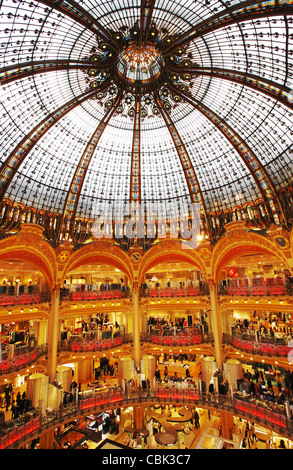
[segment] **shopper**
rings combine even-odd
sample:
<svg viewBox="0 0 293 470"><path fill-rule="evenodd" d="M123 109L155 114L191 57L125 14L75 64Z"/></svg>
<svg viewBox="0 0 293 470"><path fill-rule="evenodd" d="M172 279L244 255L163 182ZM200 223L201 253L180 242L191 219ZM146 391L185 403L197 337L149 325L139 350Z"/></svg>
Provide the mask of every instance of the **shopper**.
<svg viewBox="0 0 293 470"><path fill-rule="evenodd" d="M281 374L280 372L276 378L277 380L277 384L279 392L281 392L282 388L283 379Z"/></svg>
<svg viewBox="0 0 293 470"><path fill-rule="evenodd" d="M200 426L199 419L199 415L196 409L195 408L194 415L194 419L196 428L199 428Z"/></svg>
<svg viewBox="0 0 293 470"><path fill-rule="evenodd" d="M164 378L165 382L168 376L168 368L166 364L164 371Z"/></svg>
<svg viewBox="0 0 293 470"><path fill-rule="evenodd" d="M286 447L283 439L281 439L280 442L279 448L286 449Z"/></svg>
<svg viewBox="0 0 293 470"><path fill-rule="evenodd" d="M15 402L15 400L13 400L12 403L11 409L12 415L12 419L16 419L18 416L18 407Z"/></svg>
<svg viewBox="0 0 293 470"><path fill-rule="evenodd" d="M9 393L7 394L5 394L6 404L6 410L7 412L10 405L11 401L11 397Z"/></svg>
<svg viewBox="0 0 293 470"><path fill-rule="evenodd" d="M251 427L250 431L251 429L251 434L252 440L257 441L256 433L255 428L255 427L254 423L252 423Z"/></svg>

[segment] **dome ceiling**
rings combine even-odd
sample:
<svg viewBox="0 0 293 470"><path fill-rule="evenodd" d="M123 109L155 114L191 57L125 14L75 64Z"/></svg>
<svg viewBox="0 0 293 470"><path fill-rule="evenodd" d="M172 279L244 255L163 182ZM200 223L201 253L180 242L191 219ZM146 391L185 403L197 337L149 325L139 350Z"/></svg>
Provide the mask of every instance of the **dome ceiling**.
<svg viewBox="0 0 293 470"><path fill-rule="evenodd" d="M252 221L261 210L271 215L271 221L283 224L286 218L286 208L279 192L292 183L293 90L293 42L292 1L270 2L199 0L172 0L34 1L3 0L1 11L1 198L15 204L58 215L60 230L78 220L105 218L114 206L121 208L129 204L141 204L145 212L162 203L170 213L185 204L200 203L203 224L207 233L215 228L218 216L248 205L252 208L248 215ZM256 206L257 201L263 201L263 207Z"/></svg>

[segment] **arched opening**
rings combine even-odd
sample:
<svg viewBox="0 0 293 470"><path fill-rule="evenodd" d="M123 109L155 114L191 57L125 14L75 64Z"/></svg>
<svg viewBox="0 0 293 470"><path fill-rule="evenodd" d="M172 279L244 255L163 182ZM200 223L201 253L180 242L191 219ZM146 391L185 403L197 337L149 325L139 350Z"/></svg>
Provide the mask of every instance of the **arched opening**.
<svg viewBox="0 0 293 470"><path fill-rule="evenodd" d="M5 370L13 372L16 367L21 368L15 364L21 364L23 368L29 365L33 360L37 353L46 347L47 341L47 332L48 302L50 299L50 293L48 284L45 276L40 267L40 263L34 262L30 258L28 254L15 256L15 253L7 253L7 256L1 256L0 280L0 328L1 342L0 347L1 361L1 373ZM17 384L20 388L25 382L25 373L23 369L23 373L18 375Z"/></svg>
<svg viewBox="0 0 293 470"><path fill-rule="evenodd" d="M128 332L128 309L122 304L128 301L131 291L131 283L124 266L118 259L98 254L83 257L71 264L64 276L60 292L63 308L61 315L61 343L70 350L97 351L120 345ZM99 367L99 358L96 366Z"/></svg>
<svg viewBox="0 0 293 470"><path fill-rule="evenodd" d="M291 293L291 275L286 263L277 254L264 249L258 246L249 246L241 245L241 249L233 249L222 258L217 270L217 276L219 287L219 292L223 294L227 293L231 295L252 295L256 296L275 295L283 295Z"/></svg>
<svg viewBox="0 0 293 470"><path fill-rule="evenodd" d="M201 343L203 335L208 334L208 327L210 320L207 294L208 290L205 275L199 264L188 255L176 253L168 253L157 256L148 263L144 272L144 277L140 287L141 297L141 310L144 318L143 331L149 335L151 342L156 342L163 345L175 346ZM196 360L195 355L191 360ZM174 355L171 352L172 360Z"/></svg>
<svg viewBox="0 0 293 470"><path fill-rule="evenodd" d="M19 285L20 282L24 282L26 287L20 291L21 294L23 290L27 293L32 293L32 286L35 286L34 291L43 292L44 294L48 294L54 283L52 271L52 266L49 266L48 260L43 259L40 255L32 250L27 250L23 248L17 248L3 250L0 254L1 268L3 268L3 273L7 273L11 279L11 283L16 287L10 291L13 295L18 294L19 290L16 285ZM32 273L36 273L34 277ZM29 278L29 276L33 276L33 278ZM19 279L18 282L15 280Z"/></svg>
<svg viewBox="0 0 293 470"><path fill-rule="evenodd" d="M281 356L287 353L281 352L282 348L286 349L292 334L292 323L293 319L288 304L292 291L292 280L290 271L279 250L270 250L266 247L262 247L256 244L247 244L243 243L230 248L218 264L217 276L218 282L218 298L221 305L221 319L224 342L235 345L246 354L237 357L248 367L261 367L264 373L268 373L271 368L269 361L262 361L261 365L253 358L270 348L270 356Z"/></svg>

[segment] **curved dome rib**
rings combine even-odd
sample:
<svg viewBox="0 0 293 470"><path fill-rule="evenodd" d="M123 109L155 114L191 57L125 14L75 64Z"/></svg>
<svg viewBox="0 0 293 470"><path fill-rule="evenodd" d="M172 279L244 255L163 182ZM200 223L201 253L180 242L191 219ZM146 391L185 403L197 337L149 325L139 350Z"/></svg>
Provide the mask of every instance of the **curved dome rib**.
<svg viewBox="0 0 293 470"><path fill-rule="evenodd" d="M156 91L154 91L154 96L159 109L168 129L168 130L173 141L183 169L186 181L189 191L191 202L197 204L201 204L201 211L203 214L208 225L208 218L204 199L195 173L194 168L190 159L188 153L182 140L172 120L168 114L164 109L162 102Z"/></svg>
<svg viewBox="0 0 293 470"><path fill-rule="evenodd" d="M248 1L240 3L223 11L196 25L180 36L177 39L170 47L166 49L165 53L170 54L178 48L191 41L208 33L213 32L220 28L252 19L292 14L292 0L288 0L284 3L280 4L278 0L274 0L273 4L263 0L257 3L253 0L248 0Z"/></svg>
<svg viewBox="0 0 293 470"><path fill-rule="evenodd" d="M32 131L27 135L21 141L9 156L2 166L0 173L0 198L3 197L16 172L20 165L41 137L64 116L82 103L96 94L96 90L87 90L87 91L66 103L53 112L36 125Z"/></svg>
<svg viewBox="0 0 293 470"><path fill-rule="evenodd" d="M170 68L170 70L180 74L189 73L187 72L197 75L204 75L230 81L235 82L271 97L283 104L293 110L293 104L288 99L288 95L291 90L288 86L283 86L278 83L256 75L231 69L227 69L216 67L196 67L174 69Z"/></svg>
<svg viewBox="0 0 293 470"><path fill-rule="evenodd" d="M73 69L87 70L94 65L90 61L74 60L47 60L45 61L39 61L23 63L18 64L6 67L0 69L0 81L2 85L18 80L38 74L59 70L75 70ZM105 69L105 64L95 64L95 69L101 71ZM114 65L114 61L113 64L107 63L107 69L111 69Z"/></svg>
<svg viewBox="0 0 293 470"><path fill-rule="evenodd" d="M256 156L243 140L228 124L209 108L195 99L177 91L178 94L187 102L196 108L222 132L236 150L251 173L259 189L263 196L265 203L267 203L267 208L272 214L276 224L285 223L285 218L281 203L276 193L274 186L266 172ZM278 212L274 205L274 200L278 205L279 212L281 215L281 220L279 219Z"/></svg>
<svg viewBox="0 0 293 470"><path fill-rule="evenodd" d="M79 199L83 183L84 183L85 176L93 154L99 142L104 131L118 107L122 96L122 91L120 91L116 97L114 103L106 110L105 114L99 123L88 144L78 164L68 192L62 216L62 220L60 225L60 229L62 232L62 239L68 239L71 232L72 234L71 225L75 219Z"/></svg>
<svg viewBox="0 0 293 470"><path fill-rule="evenodd" d="M155 0L141 0L141 4L140 23L140 31L139 44L143 44L145 45L147 41L147 32L151 24L152 16L155 4Z"/></svg>
<svg viewBox="0 0 293 470"><path fill-rule="evenodd" d="M115 50L119 50L119 47L116 42L111 36L109 32L89 13L76 2L72 0L38 0L39 2L44 4L61 12L66 15L70 16L74 20L93 32L108 44Z"/></svg>
<svg viewBox="0 0 293 470"><path fill-rule="evenodd" d="M141 130L140 126L141 112L141 88L138 84L135 91L134 115L133 134L132 143L131 164L130 187L130 206L132 215L137 214L137 210L141 202L141 194L140 155L141 151L140 144L140 134Z"/></svg>

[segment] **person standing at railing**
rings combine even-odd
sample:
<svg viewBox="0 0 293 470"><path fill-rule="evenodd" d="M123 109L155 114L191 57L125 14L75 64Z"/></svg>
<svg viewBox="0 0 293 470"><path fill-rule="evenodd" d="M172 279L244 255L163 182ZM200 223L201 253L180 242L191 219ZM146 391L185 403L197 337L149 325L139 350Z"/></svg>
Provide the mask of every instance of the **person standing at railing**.
<svg viewBox="0 0 293 470"><path fill-rule="evenodd" d="M279 448L286 449L286 447L283 439L281 439L280 442Z"/></svg>
<svg viewBox="0 0 293 470"><path fill-rule="evenodd" d="M164 371L164 378L165 382L168 377L168 368L166 364Z"/></svg>
<svg viewBox="0 0 293 470"><path fill-rule="evenodd" d="M11 403L11 397L9 392L7 393L5 393L6 407L6 411L10 410L9 409L9 407Z"/></svg>
<svg viewBox="0 0 293 470"><path fill-rule="evenodd" d="M281 373L278 373L276 376L277 387L278 387L279 392L280 394L282 390L283 378Z"/></svg>
<svg viewBox="0 0 293 470"><path fill-rule="evenodd" d="M273 390L271 379L268 377L267 380L267 384L268 390Z"/></svg>

